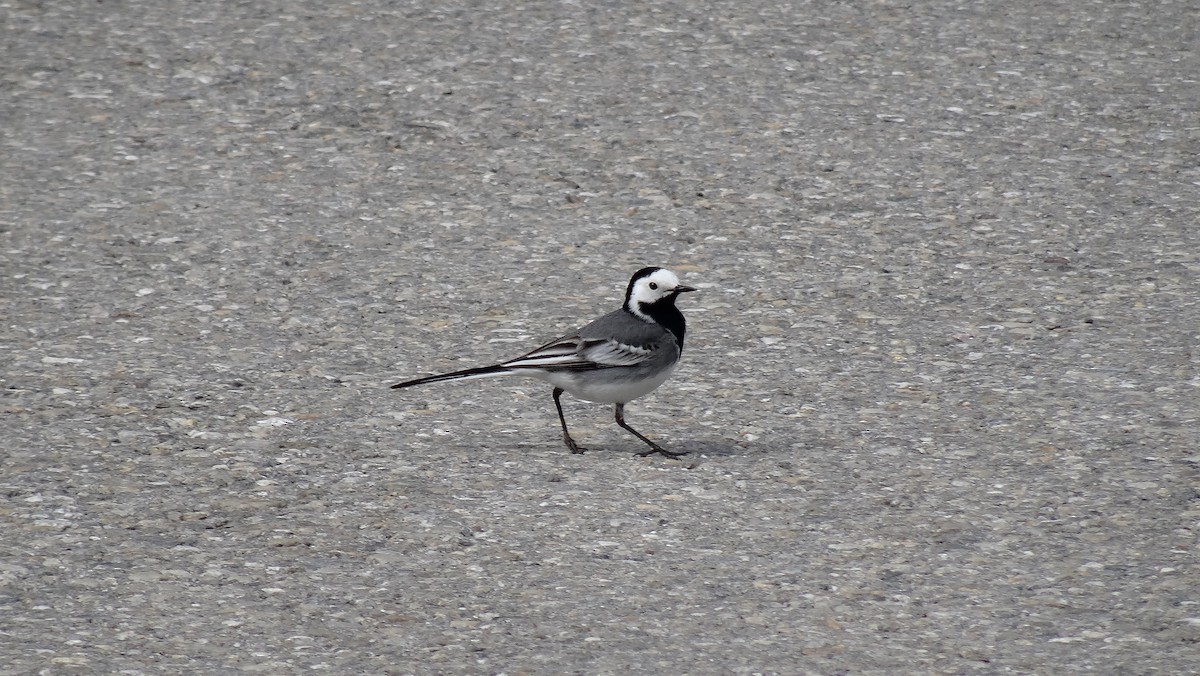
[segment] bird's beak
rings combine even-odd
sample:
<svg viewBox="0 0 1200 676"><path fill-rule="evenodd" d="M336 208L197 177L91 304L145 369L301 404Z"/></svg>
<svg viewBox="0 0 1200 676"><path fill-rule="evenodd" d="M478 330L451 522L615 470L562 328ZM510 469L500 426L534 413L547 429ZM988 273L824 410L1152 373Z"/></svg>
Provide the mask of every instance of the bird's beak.
<svg viewBox="0 0 1200 676"><path fill-rule="evenodd" d="M678 293L691 292L698 290L694 287L683 285L679 285L675 287L675 292Z"/></svg>

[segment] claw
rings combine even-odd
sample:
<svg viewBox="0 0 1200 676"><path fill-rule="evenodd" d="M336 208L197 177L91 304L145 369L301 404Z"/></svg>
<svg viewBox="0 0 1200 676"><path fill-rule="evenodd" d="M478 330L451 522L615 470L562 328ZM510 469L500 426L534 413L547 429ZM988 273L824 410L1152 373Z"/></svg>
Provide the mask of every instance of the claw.
<svg viewBox="0 0 1200 676"><path fill-rule="evenodd" d="M689 453L687 451L679 452L669 451L654 444L651 449L646 451L635 454L641 457L647 457L653 454L657 453L672 459L677 459Z"/></svg>

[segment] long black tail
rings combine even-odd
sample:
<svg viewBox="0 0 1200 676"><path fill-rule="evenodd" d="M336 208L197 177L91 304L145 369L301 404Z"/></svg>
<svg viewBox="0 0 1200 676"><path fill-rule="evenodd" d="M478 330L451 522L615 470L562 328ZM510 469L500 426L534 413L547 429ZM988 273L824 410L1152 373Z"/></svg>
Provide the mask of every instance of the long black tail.
<svg viewBox="0 0 1200 676"><path fill-rule="evenodd" d="M498 364L484 367L479 367L448 373L429 376L402 382L392 385L390 389L400 389L430 383L462 379L479 378L503 375L513 372L512 368Z"/></svg>

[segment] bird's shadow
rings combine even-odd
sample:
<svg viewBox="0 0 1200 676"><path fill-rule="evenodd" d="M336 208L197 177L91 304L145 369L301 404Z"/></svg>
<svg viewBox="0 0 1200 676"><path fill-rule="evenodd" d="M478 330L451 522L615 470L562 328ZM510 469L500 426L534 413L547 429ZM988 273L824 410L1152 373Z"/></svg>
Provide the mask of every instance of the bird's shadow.
<svg viewBox="0 0 1200 676"><path fill-rule="evenodd" d="M707 437L703 438L672 442L670 449L686 451L687 455L682 456L683 459L700 456L719 457L727 457L745 455L750 451L731 439L717 437Z"/></svg>

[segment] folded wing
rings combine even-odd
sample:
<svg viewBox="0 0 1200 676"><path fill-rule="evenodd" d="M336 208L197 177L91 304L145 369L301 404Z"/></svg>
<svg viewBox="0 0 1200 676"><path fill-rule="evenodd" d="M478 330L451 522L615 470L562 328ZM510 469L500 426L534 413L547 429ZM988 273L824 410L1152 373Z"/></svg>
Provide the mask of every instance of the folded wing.
<svg viewBox="0 0 1200 676"><path fill-rule="evenodd" d="M612 339L584 339L577 336L567 336L546 344L522 356L504 363L503 366L511 368L531 368L568 369L606 367L633 366L645 361L652 356L653 351L651 347L626 344Z"/></svg>
<svg viewBox="0 0 1200 676"><path fill-rule="evenodd" d="M582 357L593 363L608 366L633 366L645 361L651 357L653 350L648 347L632 345L620 342L613 339L585 341L581 346L579 352Z"/></svg>

